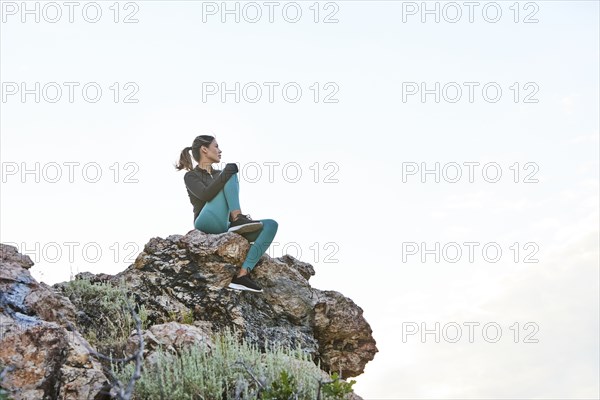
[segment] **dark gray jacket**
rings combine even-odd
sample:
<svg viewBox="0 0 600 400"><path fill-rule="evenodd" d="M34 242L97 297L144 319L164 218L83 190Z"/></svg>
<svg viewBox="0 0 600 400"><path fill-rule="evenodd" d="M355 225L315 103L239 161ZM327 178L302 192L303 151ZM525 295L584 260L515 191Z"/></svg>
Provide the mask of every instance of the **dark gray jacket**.
<svg viewBox="0 0 600 400"><path fill-rule="evenodd" d="M196 166L192 171L188 171L184 176L184 180L190 200L193 206L194 219L194 223L205 204L217 195L231 176L238 171L237 165L233 163L228 163L222 171L217 169L212 169L211 173Z"/></svg>

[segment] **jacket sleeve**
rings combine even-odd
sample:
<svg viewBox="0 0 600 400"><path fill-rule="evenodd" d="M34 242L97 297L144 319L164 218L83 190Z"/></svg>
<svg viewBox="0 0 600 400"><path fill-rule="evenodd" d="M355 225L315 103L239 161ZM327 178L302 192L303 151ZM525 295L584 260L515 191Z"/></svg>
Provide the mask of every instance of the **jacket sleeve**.
<svg viewBox="0 0 600 400"><path fill-rule="evenodd" d="M226 168L219 173L209 185L206 185L199 176L192 172L185 173L184 179L187 189L196 197L203 201L209 201L216 196L219 191L223 188L225 184L233 174L237 172L237 168Z"/></svg>

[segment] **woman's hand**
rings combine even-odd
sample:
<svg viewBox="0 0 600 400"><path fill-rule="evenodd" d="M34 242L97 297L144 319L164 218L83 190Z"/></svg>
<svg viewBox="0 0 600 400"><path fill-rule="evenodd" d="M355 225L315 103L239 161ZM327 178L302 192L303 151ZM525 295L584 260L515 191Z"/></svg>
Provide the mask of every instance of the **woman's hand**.
<svg viewBox="0 0 600 400"><path fill-rule="evenodd" d="M233 163L227 163L224 169L224 171L231 173L236 173L238 172L238 168L237 164Z"/></svg>

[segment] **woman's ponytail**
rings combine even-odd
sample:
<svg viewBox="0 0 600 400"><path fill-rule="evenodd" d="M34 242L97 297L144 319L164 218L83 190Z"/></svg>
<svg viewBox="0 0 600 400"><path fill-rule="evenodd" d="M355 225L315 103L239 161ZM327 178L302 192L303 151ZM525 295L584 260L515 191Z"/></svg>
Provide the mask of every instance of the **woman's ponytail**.
<svg viewBox="0 0 600 400"><path fill-rule="evenodd" d="M185 168L186 170L191 171L193 168L192 160L190 154L190 150L192 150L192 147L185 147L181 152L180 156L179 163L175 165L176 170L181 170Z"/></svg>

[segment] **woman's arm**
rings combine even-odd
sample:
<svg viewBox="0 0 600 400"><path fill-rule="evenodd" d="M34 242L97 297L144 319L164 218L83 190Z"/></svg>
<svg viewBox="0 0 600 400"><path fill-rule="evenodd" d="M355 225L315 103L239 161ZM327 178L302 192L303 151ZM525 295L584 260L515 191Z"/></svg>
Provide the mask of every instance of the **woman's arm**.
<svg viewBox="0 0 600 400"><path fill-rule="evenodd" d="M207 186L197 174L191 171L185 174L184 179L186 186L191 193L202 201L209 201L216 196L218 192L222 189L228 180L233 174L238 172L237 164L232 163L228 163L224 169L217 175L211 183Z"/></svg>

